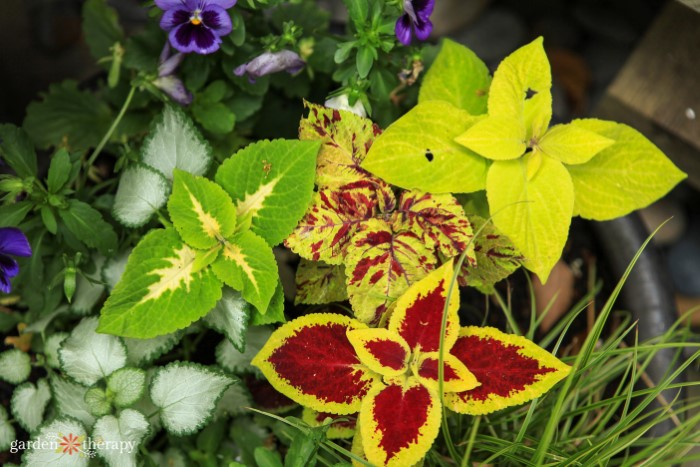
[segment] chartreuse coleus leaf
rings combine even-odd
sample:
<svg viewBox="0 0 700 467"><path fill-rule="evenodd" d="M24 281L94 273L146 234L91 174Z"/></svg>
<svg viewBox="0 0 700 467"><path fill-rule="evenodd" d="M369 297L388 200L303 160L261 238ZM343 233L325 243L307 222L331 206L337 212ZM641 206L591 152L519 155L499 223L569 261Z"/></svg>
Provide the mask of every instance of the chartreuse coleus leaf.
<svg viewBox="0 0 700 467"><path fill-rule="evenodd" d="M84 443L87 437L87 432L84 426L78 421L70 417L62 416L42 426L33 438L30 449L26 450L22 457L23 465L42 466L46 465L62 467L85 467L89 464L90 456Z"/></svg>
<svg viewBox="0 0 700 467"><path fill-rule="evenodd" d="M91 437L102 441L96 444L96 453L111 467L136 466L136 456L139 446L149 431L149 424L146 418L141 412L131 409L125 409L120 412L118 417L111 415L104 416L97 420L93 429Z"/></svg>
<svg viewBox="0 0 700 467"><path fill-rule="evenodd" d="M159 411L163 425L168 432L176 436L181 436L195 432L200 428L210 419L218 400L234 380L222 373L197 364L175 362L158 369L150 386L150 393L151 399Z"/></svg>
<svg viewBox="0 0 700 467"><path fill-rule="evenodd" d="M342 301L348 299L346 286L345 267L342 265L332 265L326 264L320 261L312 261L302 258L297 269L296 276L296 289L295 304L323 304Z"/></svg>
<svg viewBox="0 0 700 467"><path fill-rule="evenodd" d="M217 171L215 179L232 197L237 213L242 222L250 222L250 229L272 246L279 244L290 234L306 210L312 195L316 158L321 142L315 141L272 140L262 141L249 145L224 162Z"/></svg>
<svg viewBox="0 0 700 467"><path fill-rule="evenodd" d="M377 138L364 161L362 167L392 184L407 189L418 189L433 193L478 191L485 187L487 161L476 153L455 142L456 138L481 119L444 101L428 101L419 104L389 127Z"/></svg>
<svg viewBox="0 0 700 467"><path fill-rule="evenodd" d="M194 267L199 252L184 243L174 228L154 230L145 235L130 255L124 274L105 303L101 313L99 331L133 338L149 338L168 333L184 328L204 315L213 308L221 296L221 282L209 267L196 271Z"/></svg>
<svg viewBox="0 0 700 467"><path fill-rule="evenodd" d="M548 352L521 336L506 334L494 328L469 326L461 329L456 343L450 352L466 365L475 375L480 385L468 391L446 394L446 404L451 410L461 413L474 415L487 414L503 408L521 404L540 396L569 374L570 368Z"/></svg>
<svg viewBox="0 0 700 467"><path fill-rule="evenodd" d="M447 102L474 115L486 114L488 92L491 80L488 68L470 49L458 43L448 39L443 39L440 51L435 60L425 75L419 94L419 103L430 101L439 100Z"/></svg>
<svg viewBox="0 0 700 467"><path fill-rule="evenodd" d="M9 450L13 441L16 440L16 432L14 428L8 419L8 415L4 406L0 406L0 450L5 451Z"/></svg>
<svg viewBox="0 0 700 467"><path fill-rule="evenodd" d="M628 126L618 123L594 119L574 120L571 125L601 135L615 142L587 162L577 165L572 165L568 167L573 183L575 196L574 213L588 219L607 220L615 218L644 207L663 196L678 183L686 177L658 148L639 132Z"/></svg>
<svg viewBox="0 0 700 467"><path fill-rule="evenodd" d="M246 332L251 314L254 311L249 303L245 301L240 293L226 286L222 292L222 297L217 303L213 310L208 313L203 319L204 323L209 327L224 334L233 346L240 352L245 351L246 345Z"/></svg>
<svg viewBox="0 0 700 467"><path fill-rule="evenodd" d="M18 349L13 349L0 353L0 378L12 384L20 384L28 378L31 371L31 360L28 354Z"/></svg>
<svg viewBox="0 0 700 467"><path fill-rule="evenodd" d="M37 381L36 385L30 382L27 382L15 388L12 398L11 403L12 414L19 423L27 432L31 433L35 431L42 422L45 409L52 396L49 385L46 379L42 378Z"/></svg>
<svg viewBox="0 0 700 467"><path fill-rule="evenodd" d="M276 288L267 309L264 314L260 313L255 307L252 307L252 312L249 324L256 326L262 326L270 324L281 323L285 322L286 318L284 314L285 299L284 292L280 279L278 279Z"/></svg>
<svg viewBox="0 0 700 467"><path fill-rule="evenodd" d="M343 439L352 438L355 433L357 418L355 414L351 415L341 416L325 412L319 412L304 406L302 414L302 420L309 426L314 427L327 426L325 436L329 439ZM333 419L332 423L328 424L328 419Z"/></svg>

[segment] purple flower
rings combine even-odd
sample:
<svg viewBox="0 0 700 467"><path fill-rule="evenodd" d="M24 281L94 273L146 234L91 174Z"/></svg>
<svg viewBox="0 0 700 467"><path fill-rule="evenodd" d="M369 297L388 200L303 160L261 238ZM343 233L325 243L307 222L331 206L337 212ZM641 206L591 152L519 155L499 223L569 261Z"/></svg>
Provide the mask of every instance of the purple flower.
<svg viewBox="0 0 700 467"><path fill-rule="evenodd" d="M175 75L175 71L179 66L184 58L184 53L178 53L170 57L170 47L167 42L160 56L158 71L158 77L153 82L154 85L168 95L176 102L182 105L188 105L192 102L193 98L192 94L188 91L180 78Z"/></svg>
<svg viewBox="0 0 700 467"><path fill-rule="evenodd" d="M221 37L230 33L232 29L231 21L226 9L233 7L237 0L155 0L155 4L165 11L160 23L161 28L169 32L169 40L173 47L184 53L195 52L199 54L208 54L217 51L221 42Z"/></svg>
<svg viewBox="0 0 700 467"><path fill-rule="evenodd" d="M305 63L296 52L288 50L283 50L276 52L266 52L256 57L250 61L237 67L233 72L237 76L242 76L247 73L250 83L254 83L256 79L269 74L284 71L290 74L294 74L298 72L304 67Z"/></svg>
<svg viewBox="0 0 700 467"><path fill-rule="evenodd" d="M435 0L403 0L404 10L404 14L397 20L395 28L395 33L399 41L405 45L410 45L413 33L421 41L426 40L429 36L433 27L432 23L429 18L433 10Z"/></svg>
<svg viewBox="0 0 700 467"><path fill-rule="evenodd" d="M0 228L0 291L8 294L11 290L10 279L18 274L19 268L17 262L10 256L31 256L32 251L28 241L22 231L16 228Z"/></svg>

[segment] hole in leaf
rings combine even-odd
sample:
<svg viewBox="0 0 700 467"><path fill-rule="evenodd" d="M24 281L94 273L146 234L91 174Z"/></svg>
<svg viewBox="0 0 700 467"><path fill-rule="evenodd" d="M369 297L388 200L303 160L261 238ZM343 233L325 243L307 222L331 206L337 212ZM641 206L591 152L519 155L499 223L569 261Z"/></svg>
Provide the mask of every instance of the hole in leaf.
<svg viewBox="0 0 700 467"><path fill-rule="evenodd" d="M434 158L434 156L430 149L426 149L425 154L425 158L429 161L427 162L432 162Z"/></svg>
<svg viewBox="0 0 700 467"><path fill-rule="evenodd" d="M526 89L525 98L527 100L535 96L538 92L530 88Z"/></svg>

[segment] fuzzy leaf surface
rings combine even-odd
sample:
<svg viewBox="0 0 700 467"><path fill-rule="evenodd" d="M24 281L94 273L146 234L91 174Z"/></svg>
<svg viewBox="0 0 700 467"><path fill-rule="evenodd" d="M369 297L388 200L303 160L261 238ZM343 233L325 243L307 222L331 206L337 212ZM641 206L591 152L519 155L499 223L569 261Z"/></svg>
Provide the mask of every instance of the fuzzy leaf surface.
<svg viewBox="0 0 700 467"><path fill-rule="evenodd" d="M137 467L136 456L138 452L138 448L149 430L149 424L146 418L141 412L131 409L125 409L116 417L112 415L107 415L97 420L91 436L104 441L104 445L97 444L97 454L111 467ZM119 445L122 449L109 448L110 446Z"/></svg>
<svg viewBox="0 0 700 467"><path fill-rule="evenodd" d="M28 354L18 349L11 349L0 353L0 379L4 380L15 385L20 384L28 378L31 371L31 360Z"/></svg>
<svg viewBox="0 0 700 467"><path fill-rule="evenodd" d="M113 394L113 401L114 405L121 408L130 406L136 402L142 395L145 388L146 374L144 370L137 368L126 367L118 370L111 374L107 379L107 390Z"/></svg>
<svg viewBox="0 0 700 467"><path fill-rule="evenodd" d="M95 423L95 418L91 413L88 405L85 401L85 396L89 388L73 382L56 374L49 376L50 384L54 401L59 414L63 416L67 416L80 421L85 426L90 427Z"/></svg>
<svg viewBox="0 0 700 467"><path fill-rule="evenodd" d="M42 422L45 409L52 396L49 385L46 379L42 378L37 381L36 385L30 382L27 382L15 388L11 402L12 413L14 417L27 432L31 433L35 431Z"/></svg>
<svg viewBox="0 0 700 467"><path fill-rule="evenodd" d="M121 175L113 206L113 213L116 219L124 225L131 228L139 227L148 222L157 211L166 204L170 190L170 185L167 179L158 171L143 164L137 164L127 168Z"/></svg>

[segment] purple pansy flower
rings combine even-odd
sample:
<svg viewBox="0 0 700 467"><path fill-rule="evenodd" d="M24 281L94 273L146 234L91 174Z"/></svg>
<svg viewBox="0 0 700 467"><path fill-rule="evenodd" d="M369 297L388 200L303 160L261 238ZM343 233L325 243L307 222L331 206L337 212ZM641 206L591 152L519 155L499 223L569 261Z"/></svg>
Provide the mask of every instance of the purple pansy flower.
<svg viewBox="0 0 700 467"><path fill-rule="evenodd" d="M10 256L31 256L32 251L28 241L22 231L16 228L0 228L0 291L8 294L11 290L10 279L16 276L19 271L18 263Z"/></svg>
<svg viewBox="0 0 700 467"><path fill-rule="evenodd" d="M165 46L160 56L158 71L158 77L152 83L169 96L176 102L182 105L188 105L192 102L193 98L192 94L188 91L180 78L175 75L176 70L182 62L184 58L184 54L180 53L170 56L170 45L166 42Z"/></svg>
<svg viewBox="0 0 700 467"><path fill-rule="evenodd" d="M403 0L404 10L404 14L396 21L395 32L398 40L405 45L410 45L413 33L421 41L426 40L429 36L433 27L432 23L429 18L433 11L435 0Z"/></svg>
<svg viewBox="0 0 700 467"><path fill-rule="evenodd" d="M221 42L221 36L229 34L232 30L231 20L226 10L234 6L237 0L155 0L155 4L165 11L160 23L161 28L169 32L169 40L173 47L184 53L195 52L199 54L208 54L217 51Z"/></svg>
<svg viewBox="0 0 700 467"><path fill-rule="evenodd" d="M250 61L237 67L233 72L237 76L242 76L247 73L250 82L254 83L256 79L266 75L282 71L286 71L290 74L294 74L300 71L304 67L305 63L296 52L288 50L284 50L276 52L266 52L256 57Z"/></svg>

